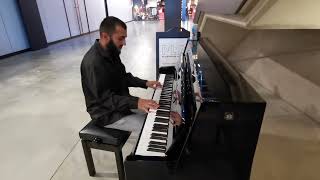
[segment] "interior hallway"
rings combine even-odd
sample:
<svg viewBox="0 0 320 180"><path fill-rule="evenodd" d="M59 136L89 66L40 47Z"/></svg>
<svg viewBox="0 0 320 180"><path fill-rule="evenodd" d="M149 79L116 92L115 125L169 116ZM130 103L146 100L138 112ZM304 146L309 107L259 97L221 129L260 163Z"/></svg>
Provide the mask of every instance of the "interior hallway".
<svg viewBox="0 0 320 180"><path fill-rule="evenodd" d="M45 49L14 56L0 61L0 135L2 142L0 150L0 179L9 180L31 179L36 180L63 180L76 179L80 180L93 179L117 179L117 173L113 153L102 152L92 150L98 174L95 178L89 177L78 134L79 130L88 122L89 116L86 112L81 86L79 68L83 56L98 36L98 32L83 36L52 45ZM267 101L267 107L251 176L251 180L282 180L286 179L295 180L307 179L312 180L320 179L316 168L320 160L320 135L319 126L297 109L283 100L269 92L258 83L248 78L257 90ZM155 79L155 32L163 30L163 22L145 21L147 22L128 22L128 32L127 45L123 48L121 57L127 71L131 72L136 76L146 79ZM133 95L151 98L152 90L130 89ZM134 139L129 139L123 150L124 157L131 152L134 143Z"/></svg>

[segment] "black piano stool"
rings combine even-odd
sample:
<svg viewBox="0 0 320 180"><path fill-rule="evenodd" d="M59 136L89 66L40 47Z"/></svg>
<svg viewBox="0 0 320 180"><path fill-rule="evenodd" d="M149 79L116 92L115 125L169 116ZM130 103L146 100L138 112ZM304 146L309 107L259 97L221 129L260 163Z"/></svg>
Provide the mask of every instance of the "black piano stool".
<svg viewBox="0 0 320 180"><path fill-rule="evenodd" d="M95 124L94 121L90 121L79 133L81 140L86 161L89 173L90 176L94 176L96 173L92 156L91 148L96 149L107 151L110 151L115 153L117 168L118 172L119 180L125 180L124 166L123 163L122 148L124 144L125 144L131 133L131 132L108 128L102 127Z"/></svg>

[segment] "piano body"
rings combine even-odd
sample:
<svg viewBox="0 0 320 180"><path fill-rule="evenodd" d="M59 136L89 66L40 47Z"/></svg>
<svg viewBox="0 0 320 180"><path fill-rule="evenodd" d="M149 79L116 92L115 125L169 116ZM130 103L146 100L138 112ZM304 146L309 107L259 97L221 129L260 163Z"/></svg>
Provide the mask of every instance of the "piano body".
<svg viewBox="0 0 320 180"><path fill-rule="evenodd" d="M207 44L188 41L188 45L198 46L196 56L187 47L182 56L181 66L173 68L162 68L158 71L161 73L158 80L164 82L164 89L155 91L153 99L161 103L158 112L150 112L147 117L134 151L127 157L124 163L127 180L145 180L182 179L186 180L199 179L250 180L251 168L259 135L266 104L248 83L223 60L205 49ZM178 127L173 127L169 122L169 111L178 111L184 119L184 124Z"/></svg>

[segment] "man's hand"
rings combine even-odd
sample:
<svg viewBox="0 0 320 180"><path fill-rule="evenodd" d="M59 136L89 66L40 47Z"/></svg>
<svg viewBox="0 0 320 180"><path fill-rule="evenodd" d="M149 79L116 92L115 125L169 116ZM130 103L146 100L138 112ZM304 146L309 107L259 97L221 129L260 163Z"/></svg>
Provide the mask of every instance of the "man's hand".
<svg viewBox="0 0 320 180"><path fill-rule="evenodd" d="M179 113L172 111L170 113L170 120L173 120L170 122L174 125L172 126L180 126L182 122L182 118Z"/></svg>
<svg viewBox="0 0 320 180"><path fill-rule="evenodd" d="M162 86L160 82L156 81L147 81L146 86L154 89L158 88L162 88Z"/></svg>
<svg viewBox="0 0 320 180"><path fill-rule="evenodd" d="M151 100L143 99L139 98L138 103L138 109L142 110L148 113L149 111L149 109L156 109L160 106L153 100Z"/></svg>

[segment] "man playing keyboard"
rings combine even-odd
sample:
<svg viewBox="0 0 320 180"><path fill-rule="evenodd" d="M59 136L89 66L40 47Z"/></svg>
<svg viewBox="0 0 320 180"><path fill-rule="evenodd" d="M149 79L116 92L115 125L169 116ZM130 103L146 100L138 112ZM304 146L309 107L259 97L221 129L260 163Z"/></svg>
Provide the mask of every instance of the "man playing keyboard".
<svg viewBox="0 0 320 180"><path fill-rule="evenodd" d="M152 88L156 89L162 87L158 81L148 81L135 77L130 73L126 72L125 67L122 63L119 55L123 46L126 45L126 36L127 38L126 24L118 18L110 16L104 19L100 26L100 37L85 55L81 64L81 75L82 87L85 98L87 110L93 120L99 125L107 127L131 131L135 134L139 133L147 112L151 109L156 109L160 106L153 100L146 99L130 96L128 87ZM177 119L179 125L179 116Z"/></svg>

